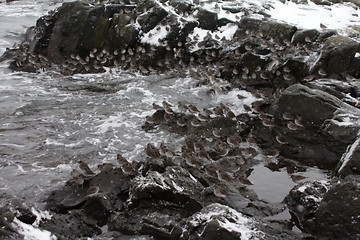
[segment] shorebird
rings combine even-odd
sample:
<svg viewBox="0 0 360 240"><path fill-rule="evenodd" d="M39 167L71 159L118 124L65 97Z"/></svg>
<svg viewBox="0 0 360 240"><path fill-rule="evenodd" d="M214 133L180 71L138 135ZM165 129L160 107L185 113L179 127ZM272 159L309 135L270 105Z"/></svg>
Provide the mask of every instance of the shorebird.
<svg viewBox="0 0 360 240"><path fill-rule="evenodd" d="M239 143L236 136L232 136L227 138L227 142L231 148L232 146L233 148L238 146L239 144Z"/></svg>
<svg viewBox="0 0 360 240"><path fill-rule="evenodd" d="M225 171L221 170L217 170L217 175L219 179L220 180L226 182L231 182L233 181L233 177L231 177L229 173Z"/></svg>
<svg viewBox="0 0 360 240"><path fill-rule="evenodd" d="M194 114L194 113L198 113L199 111L195 106L190 104L189 106L188 104L188 108L190 112Z"/></svg>
<svg viewBox="0 0 360 240"><path fill-rule="evenodd" d="M150 143L148 143L146 149L145 148L146 154L150 157L155 158L159 158L160 156L159 150L152 144Z"/></svg>
<svg viewBox="0 0 360 240"><path fill-rule="evenodd" d="M226 198L228 195L228 193L225 185L223 184L216 186L213 191L214 195L217 197L222 198Z"/></svg>
<svg viewBox="0 0 360 240"><path fill-rule="evenodd" d="M278 143L283 145L284 144L288 144L287 140L286 139L283 135L279 134L277 135L276 136L276 140Z"/></svg>
<svg viewBox="0 0 360 240"><path fill-rule="evenodd" d="M288 122L287 124L287 128L292 131L296 131L299 130L299 125L298 127L295 123L291 122Z"/></svg>
<svg viewBox="0 0 360 240"><path fill-rule="evenodd" d="M117 153L117 162L121 165L129 164L128 160L125 158L119 153L118 155Z"/></svg>
<svg viewBox="0 0 360 240"><path fill-rule="evenodd" d="M99 191L99 187L97 186L90 186L87 191L86 193L86 197L93 197L97 195Z"/></svg>
<svg viewBox="0 0 360 240"><path fill-rule="evenodd" d="M134 176L138 174L134 169L130 163L126 164L125 164L121 166L121 168L124 174L126 175L130 175Z"/></svg>
<svg viewBox="0 0 360 240"><path fill-rule="evenodd" d="M177 119L177 125L181 127L187 126L186 125L186 121L181 118Z"/></svg>
<svg viewBox="0 0 360 240"><path fill-rule="evenodd" d="M194 144L194 148L195 152L199 152L201 150L205 150L205 148L201 142L197 142Z"/></svg>
<svg viewBox="0 0 360 240"><path fill-rule="evenodd" d="M150 124L154 124L156 122L153 116L146 116L146 122L148 122Z"/></svg>
<svg viewBox="0 0 360 240"><path fill-rule="evenodd" d="M152 104L153 109L158 110L164 109L161 107L161 106L155 103Z"/></svg>
<svg viewBox="0 0 360 240"><path fill-rule="evenodd" d="M164 114L164 119L167 123L168 122L172 121L172 115L171 115L167 113Z"/></svg>
<svg viewBox="0 0 360 240"><path fill-rule="evenodd" d="M222 136L222 132L218 129L217 128L213 128L212 130L212 134L217 138L223 137Z"/></svg>
<svg viewBox="0 0 360 240"><path fill-rule="evenodd" d="M219 156L223 157L227 156L230 151L230 148L226 147L227 148L223 148L218 151L217 152Z"/></svg>
<svg viewBox="0 0 360 240"><path fill-rule="evenodd" d="M197 167L201 166L201 165L200 161L199 161L193 156L189 154L185 154L185 157L184 157L186 164L192 167Z"/></svg>
<svg viewBox="0 0 360 240"><path fill-rule="evenodd" d="M191 121L191 125L194 127L198 127L202 125L202 124L199 120L195 119L192 119Z"/></svg>
<svg viewBox="0 0 360 240"><path fill-rule="evenodd" d="M217 175L217 168L212 164L207 164L205 167L205 172L208 176L215 177L216 179Z"/></svg>
<svg viewBox="0 0 360 240"><path fill-rule="evenodd" d="M289 120L290 121L294 119L294 115L293 117L292 113L288 112L284 112L282 115L283 119L285 120Z"/></svg>
<svg viewBox="0 0 360 240"><path fill-rule="evenodd" d="M83 171L85 175L95 175L95 174L85 162L81 161L79 161L79 167L82 171L83 169Z"/></svg>
<svg viewBox="0 0 360 240"><path fill-rule="evenodd" d="M218 117L223 117L224 112L223 111L221 107L217 106L214 110L214 114Z"/></svg>

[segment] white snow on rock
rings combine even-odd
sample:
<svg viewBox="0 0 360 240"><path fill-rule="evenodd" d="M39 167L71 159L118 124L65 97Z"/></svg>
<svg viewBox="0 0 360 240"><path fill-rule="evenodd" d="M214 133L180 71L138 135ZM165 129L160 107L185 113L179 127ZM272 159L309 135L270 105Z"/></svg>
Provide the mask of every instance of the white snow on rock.
<svg viewBox="0 0 360 240"><path fill-rule="evenodd" d="M350 3L334 4L330 6L318 5L309 0L307 4L297 4L291 1L285 1L285 3L281 3L280 1L271 1L270 4L273 7L266 12L270 14L273 19L285 22L289 24L294 25L300 28L309 29L321 29L320 24L324 25L329 29L342 29L346 28L351 25L356 25L360 24L360 20L359 13L354 4Z"/></svg>
<svg viewBox="0 0 360 240"><path fill-rule="evenodd" d="M241 240L256 239L262 239L265 234L256 228L253 220L244 216L244 215L229 207L218 203L213 203L194 215L189 219L187 224L194 228L205 225L214 219L218 221L219 225L230 232L237 232L241 234Z"/></svg>
<svg viewBox="0 0 360 240"><path fill-rule="evenodd" d="M296 26L301 29L320 29L325 28L338 30L342 34L347 34L354 31L351 26L360 26L360 17L357 6L351 2L331 5L332 6L318 5L309 0L305 3L298 4L291 1L282 2L278 0L253 0L249 1L241 0L235 2L219 1L201 1L201 8L218 14L218 19L227 19L233 22L214 31L201 29L197 27L192 32L189 37L193 40L196 35L197 41L202 41L206 35L211 35L213 39L221 40L222 39L231 39L238 27L236 23L240 21L245 16L262 20L265 16L259 13L268 14L272 20L283 22L292 25ZM165 39L169 31L159 24L159 25L142 37L141 42L159 46L159 39ZM158 5L166 10L170 14L184 21L178 21L181 26L187 21L196 21L196 14L198 5L195 5L195 9L193 13L189 15L178 14L173 7L165 3L159 1L155 1ZM233 14L229 9L237 9ZM192 51L199 49L195 46Z"/></svg>
<svg viewBox="0 0 360 240"><path fill-rule="evenodd" d="M357 138L352 145L349 146L347 150L343 155L340 161L341 165L339 169L338 168L338 173L341 173L342 170L348 163L352 158L354 152L358 149L360 142L360 130L357 135Z"/></svg>

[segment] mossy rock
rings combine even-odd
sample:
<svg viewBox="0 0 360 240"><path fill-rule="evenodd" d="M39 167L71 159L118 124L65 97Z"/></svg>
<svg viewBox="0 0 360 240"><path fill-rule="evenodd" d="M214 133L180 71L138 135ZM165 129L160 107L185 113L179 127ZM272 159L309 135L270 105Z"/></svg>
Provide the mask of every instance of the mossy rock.
<svg viewBox="0 0 360 240"><path fill-rule="evenodd" d="M286 66L290 69L291 72L290 72L292 76L299 80L309 75L310 74L309 70L309 66L303 61L299 59L291 59L287 61L285 65Z"/></svg>
<svg viewBox="0 0 360 240"><path fill-rule="evenodd" d="M293 36L292 43L296 45L298 43L305 44L306 42L305 38L306 40L307 36L312 42L316 41L320 33L318 30L314 29L308 29L304 30L300 30L296 31L294 35Z"/></svg>
<svg viewBox="0 0 360 240"><path fill-rule="evenodd" d="M324 54L324 59L323 59L326 64L326 70L328 74L334 73L338 74L342 74L346 72L352 73L355 69L354 68L353 62L355 58L355 54L360 51L360 44L352 39L338 35L327 39L325 43L325 48L326 54Z"/></svg>
<svg viewBox="0 0 360 240"><path fill-rule="evenodd" d="M290 41L297 30L297 28L288 24L280 23L276 22L272 22L268 21L270 22L265 22L262 24L261 25L259 29L263 34L265 36L271 37L275 39L284 40L286 40L285 39Z"/></svg>

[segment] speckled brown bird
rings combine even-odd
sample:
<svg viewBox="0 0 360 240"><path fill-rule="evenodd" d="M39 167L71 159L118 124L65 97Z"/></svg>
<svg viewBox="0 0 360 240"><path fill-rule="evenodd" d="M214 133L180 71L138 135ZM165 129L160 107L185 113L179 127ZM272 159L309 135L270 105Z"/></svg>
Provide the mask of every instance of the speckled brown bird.
<svg viewBox="0 0 360 240"><path fill-rule="evenodd" d="M95 174L85 162L81 161L79 161L79 167L84 173L84 175L95 175Z"/></svg>
<svg viewBox="0 0 360 240"><path fill-rule="evenodd" d="M149 143L148 142L146 149L145 148L146 154L150 157L154 158L158 158L160 157L160 153L159 151L153 144Z"/></svg>

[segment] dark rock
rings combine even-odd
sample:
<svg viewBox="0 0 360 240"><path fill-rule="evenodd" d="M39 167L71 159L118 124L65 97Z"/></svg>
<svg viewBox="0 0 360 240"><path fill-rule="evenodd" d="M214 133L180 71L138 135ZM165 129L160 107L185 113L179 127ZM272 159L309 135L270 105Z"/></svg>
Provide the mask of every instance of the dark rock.
<svg viewBox="0 0 360 240"><path fill-rule="evenodd" d="M259 126L254 129L255 137L262 146L269 147L277 146L281 150L281 154L284 156L295 158L303 163L316 165L331 169L335 168L348 145L352 143L356 137L360 126L357 124L360 114L358 109L345 103L342 99L337 98L343 96L350 98L328 84L326 92L319 89L326 88L313 82L310 88L306 86L298 84L292 85L283 92L278 101L273 122L277 125L271 128L263 125L261 121L253 123ZM328 92L335 93L336 96L329 94ZM317 87L312 86L317 84Z"/></svg>
<svg viewBox="0 0 360 240"><path fill-rule="evenodd" d="M208 30L215 30L218 24L218 17L216 12L212 12L202 8L197 9L198 13L197 11L196 18L197 18L199 23L199 27Z"/></svg>
<svg viewBox="0 0 360 240"><path fill-rule="evenodd" d="M14 219L16 218L22 222L28 224L33 224L38 217L32 212L32 207L23 200L25 199L19 199L5 194L1 194L0 197L0 239L16 239L21 237L18 234L17 230L13 224Z"/></svg>
<svg viewBox="0 0 360 240"><path fill-rule="evenodd" d="M85 237L90 237L101 233L101 230L94 219L90 218L81 210L71 210L64 214L54 214L50 219L45 221L40 224L41 228L48 230L60 239L67 239Z"/></svg>
<svg viewBox="0 0 360 240"><path fill-rule="evenodd" d="M339 99L323 91L315 89L311 89L305 86L299 84L295 84L285 90L279 99L278 103L278 107L275 115L279 122L283 122L283 129L279 131L285 138L288 143L281 146L281 150L284 155L295 157L311 164L315 164L332 168L338 162L340 157L348 144L343 144L340 152L331 153L332 149L327 149L326 140L319 136L318 131L324 121L333 117L334 113L342 104ZM290 115L295 119L301 120L301 132L288 129L289 120L284 120L284 114Z"/></svg>
<svg viewBox="0 0 360 240"><path fill-rule="evenodd" d="M360 98L360 89L356 81L344 81L333 79L318 79L313 81L306 84L309 87L314 89L318 89L328 93L338 98L339 99L344 101L353 106L357 103L356 98ZM348 95L354 99L348 99Z"/></svg>
<svg viewBox="0 0 360 240"><path fill-rule="evenodd" d="M357 70L359 66L360 62L358 58L355 58L355 54L359 51L359 43L351 39L341 36L337 35L327 39L323 48L321 57L314 67L314 71L316 71L320 68L324 69L328 75L335 74L346 73L356 77L359 76L359 70Z"/></svg>
<svg viewBox="0 0 360 240"><path fill-rule="evenodd" d="M315 219L316 232L318 235L326 237L330 239L351 239L355 240L360 238L360 219L359 215L360 207L360 197L359 181L358 179L354 181L347 181L334 186L324 195L316 212L316 221Z"/></svg>
<svg viewBox="0 0 360 240"><path fill-rule="evenodd" d="M194 5L190 2L182 0L170 0L169 3L169 4L175 8L176 12L180 14L185 12L190 13L193 9Z"/></svg>
<svg viewBox="0 0 360 240"><path fill-rule="evenodd" d="M181 228L183 220L203 208L200 202L206 199L201 196L201 192L204 188L189 172L182 168L173 166L175 167L167 167L165 172L161 174L155 171L149 171L145 177L141 176L135 177L132 181L132 187L126 210L113 215L109 223L110 230L120 231L126 234L130 234L139 233L152 236L156 239L178 239L182 232Z"/></svg>
<svg viewBox="0 0 360 240"><path fill-rule="evenodd" d="M285 63L284 67L288 67L290 71L292 76L296 78L297 80L301 80L302 79L310 74L310 70L308 65L305 60L306 59L299 59L293 58L295 59L290 59Z"/></svg>
<svg viewBox="0 0 360 240"><path fill-rule="evenodd" d="M106 211L111 211L106 207L110 205L115 208L122 207L121 201L117 200L117 196L121 196L124 201L127 197L130 186L129 184L130 178L124 175L120 168L114 169L107 168L93 178L85 178L83 183L80 187L70 181L61 189L51 193L47 201L47 208L60 213L65 213L69 210L83 208L83 204L87 206L86 202L90 200L93 204L98 202L100 209L106 209ZM103 198L101 201L93 200L86 196L87 189L91 186L99 186L99 192L98 197ZM102 202L107 200L109 203ZM114 179L118 179L114 183Z"/></svg>
<svg viewBox="0 0 360 240"><path fill-rule="evenodd" d="M239 28L235 34L236 38L237 37L246 35L246 31L256 32L259 31L265 36L271 37L273 38L281 41L286 40L290 41L297 29L296 27L285 24L272 21L262 21L258 19L248 18L244 17L246 18L242 18L239 24Z"/></svg>
<svg viewBox="0 0 360 240"><path fill-rule="evenodd" d="M156 6L152 8L152 11L147 12L139 16L138 17L138 22L140 25L143 31L146 33L153 29L163 18L167 16L168 12L166 11L162 7Z"/></svg>

